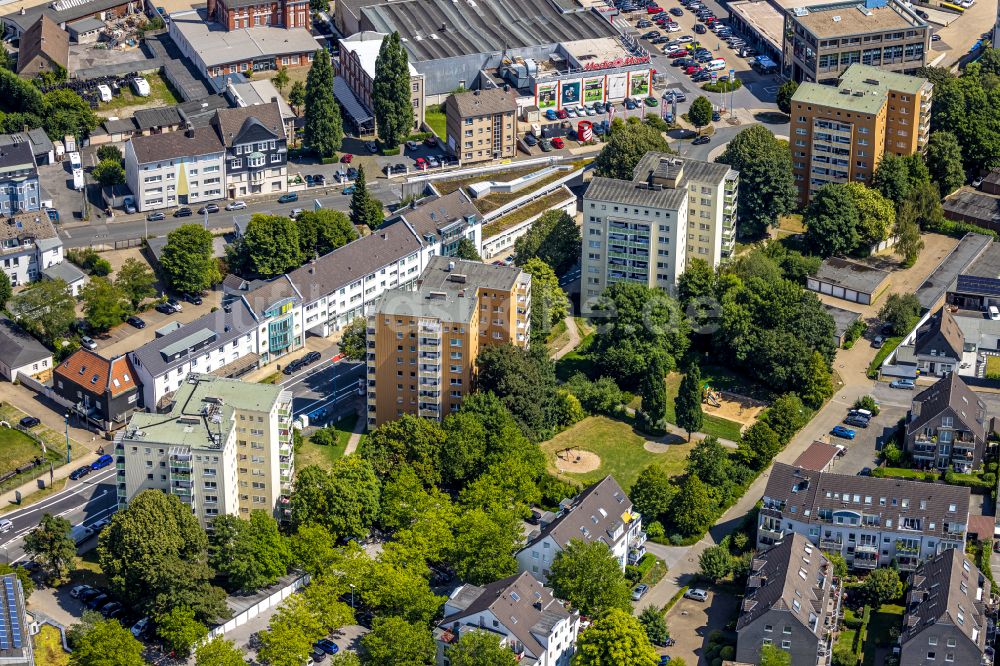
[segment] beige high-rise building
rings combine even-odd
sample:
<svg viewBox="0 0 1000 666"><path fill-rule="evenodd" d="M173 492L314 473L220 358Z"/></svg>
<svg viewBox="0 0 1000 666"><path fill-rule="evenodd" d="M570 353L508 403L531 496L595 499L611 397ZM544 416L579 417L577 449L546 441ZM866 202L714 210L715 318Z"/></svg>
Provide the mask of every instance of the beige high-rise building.
<svg viewBox="0 0 1000 666"><path fill-rule="evenodd" d="M139 492L150 489L171 493L188 505L206 528L211 528L211 522L217 515L237 515L246 518L252 510L263 510L281 518L290 492L294 469L291 424L291 393L274 385L242 382L193 372L176 392L174 404L166 414L135 413L126 428L120 431L115 443L119 505L123 506Z"/></svg>
<svg viewBox="0 0 1000 666"><path fill-rule="evenodd" d="M445 102L447 147L448 151L459 159L462 164L469 164L500 159L509 159L515 156L517 131L516 120L517 106L515 93L499 88L451 94Z"/></svg>
<svg viewBox="0 0 1000 666"><path fill-rule="evenodd" d="M457 410L475 382L476 359L482 347L507 343L526 348L530 338L531 277L518 268L434 256L412 289L390 289L381 296L368 320L367 398L369 426L374 427L407 414L438 420Z"/></svg>
<svg viewBox="0 0 1000 666"><path fill-rule="evenodd" d="M925 150L929 137L931 99L934 85L924 78L889 72L870 66L856 64L847 69L837 86L801 83L792 99L790 135L794 174L802 206L807 203L814 192L826 184L854 182L870 183L878 163L885 153L904 156Z"/></svg>

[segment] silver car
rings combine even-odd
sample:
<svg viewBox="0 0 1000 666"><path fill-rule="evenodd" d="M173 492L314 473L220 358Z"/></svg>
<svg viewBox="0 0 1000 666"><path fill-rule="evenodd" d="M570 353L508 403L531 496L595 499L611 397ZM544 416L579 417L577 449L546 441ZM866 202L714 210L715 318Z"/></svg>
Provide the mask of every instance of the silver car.
<svg viewBox="0 0 1000 666"><path fill-rule="evenodd" d="M703 602L707 601L708 594L706 590L698 588L693 589L689 589L684 593L684 597L690 599Z"/></svg>

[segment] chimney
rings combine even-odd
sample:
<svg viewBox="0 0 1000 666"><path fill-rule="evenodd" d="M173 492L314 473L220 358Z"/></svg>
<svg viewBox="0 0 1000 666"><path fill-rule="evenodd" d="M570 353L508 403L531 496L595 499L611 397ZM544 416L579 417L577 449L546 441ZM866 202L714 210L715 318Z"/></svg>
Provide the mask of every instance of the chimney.
<svg viewBox="0 0 1000 666"><path fill-rule="evenodd" d="M194 130L193 126L189 126L185 128L185 136L188 138L193 138L195 133Z"/></svg>
<svg viewBox="0 0 1000 666"><path fill-rule="evenodd" d="M211 21L215 18L217 7L217 0L207 0L207 5L206 7L208 20Z"/></svg>
<svg viewBox="0 0 1000 666"><path fill-rule="evenodd" d="M25 8L22 6L19 13L23 16L24 15L26 14Z"/></svg>
<svg viewBox="0 0 1000 666"><path fill-rule="evenodd" d="M455 262L451 261L449 261L447 267L447 271L451 271L454 270L455 266Z"/></svg>

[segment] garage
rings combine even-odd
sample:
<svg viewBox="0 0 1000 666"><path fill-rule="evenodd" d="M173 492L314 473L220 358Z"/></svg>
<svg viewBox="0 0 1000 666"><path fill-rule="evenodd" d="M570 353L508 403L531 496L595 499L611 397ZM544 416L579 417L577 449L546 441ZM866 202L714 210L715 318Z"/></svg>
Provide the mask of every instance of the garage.
<svg viewBox="0 0 1000 666"><path fill-rule="evenodd" d="M863 263L837 258L829 258L821 264L814 276L808 276L806 286L810 290L847 301L864 305L868 305L875 302L887 286L888 272Z"/></svg>

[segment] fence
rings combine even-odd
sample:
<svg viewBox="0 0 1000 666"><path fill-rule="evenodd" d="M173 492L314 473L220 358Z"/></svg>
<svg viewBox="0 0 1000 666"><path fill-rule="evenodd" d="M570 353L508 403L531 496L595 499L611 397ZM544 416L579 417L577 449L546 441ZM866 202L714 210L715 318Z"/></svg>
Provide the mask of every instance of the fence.
<svg viewBox="0 0 1000 666"><path fill-rule="evenodd" d="M301 574L286 585L242 610L224 624L214 627L209 633L207 641L217 636L222 636L238 627L242 626L265 611L276 606L307 584L311 579L310 574Z"/></svg>

